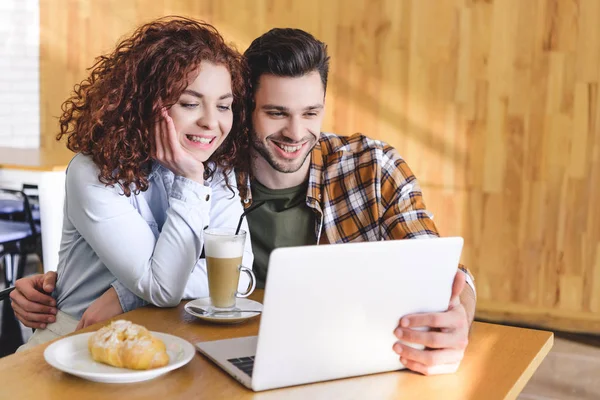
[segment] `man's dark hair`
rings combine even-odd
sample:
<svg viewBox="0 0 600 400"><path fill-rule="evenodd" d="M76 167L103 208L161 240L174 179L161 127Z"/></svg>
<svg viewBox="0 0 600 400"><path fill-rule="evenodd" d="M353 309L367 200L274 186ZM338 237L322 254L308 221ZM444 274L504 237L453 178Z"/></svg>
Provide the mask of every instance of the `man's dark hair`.
<svg viewBox="0 0 600 400"><path fill-rule="evenodd" d="M300 77L314 71L319 71L324 90L326 91L329 66L329 58L326 44L318 40L309 33L299 29L287 28L274 28L254 40L244 54L249 67L251 89L250 98L253 100L261 75L268 74L284 77Z"/></svg>

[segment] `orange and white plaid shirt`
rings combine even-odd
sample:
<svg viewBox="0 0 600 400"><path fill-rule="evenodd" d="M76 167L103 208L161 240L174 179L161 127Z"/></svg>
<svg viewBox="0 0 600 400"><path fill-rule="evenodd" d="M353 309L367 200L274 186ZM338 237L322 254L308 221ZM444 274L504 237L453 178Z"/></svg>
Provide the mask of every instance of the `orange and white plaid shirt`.
<svg viewBox="0 0 600 400"><path fill-rule="evenodd" d="M329 133L322 133L319 141L312 152L306 201L307 206L314 210L316 215L315 234L317 243L338 243L440 237L431 215L426 209L419 184L409 167L394 148L381 141L371 139L361 134L344 137ZM248 208L252 203L251 190L244 190L243 204ZM468 283L475 292L472 276L463 266L458 267L466 273ZM246 186L251 183L246 179ZM241 177L240 185L245 178Z"/></svg>

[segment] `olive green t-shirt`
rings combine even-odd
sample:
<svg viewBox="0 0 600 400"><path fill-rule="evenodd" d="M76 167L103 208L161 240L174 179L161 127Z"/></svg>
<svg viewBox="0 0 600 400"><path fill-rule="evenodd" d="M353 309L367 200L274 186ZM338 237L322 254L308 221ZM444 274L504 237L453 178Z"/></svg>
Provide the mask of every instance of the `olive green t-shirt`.
<svg viewBox="0 0 600 400"><path fill-rule="evenodd" d="M315 227L315 214L306 204L307 183L295 187L276 190L269 189L254 179L251 188L253 205L265 200L265 203L247 216L251 237L254 256L253 270L257 280L257 288L264 288L266 279L270 252L279 247L289 247L316 244Z"/></svg>

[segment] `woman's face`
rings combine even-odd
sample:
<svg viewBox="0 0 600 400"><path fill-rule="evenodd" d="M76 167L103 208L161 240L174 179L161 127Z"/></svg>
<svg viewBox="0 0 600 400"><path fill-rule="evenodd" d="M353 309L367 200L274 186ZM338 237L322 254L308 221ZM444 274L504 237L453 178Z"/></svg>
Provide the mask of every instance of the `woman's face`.
<svg viewBox="0 0 600 400"><path fill-rule="evenodd" d="M184 91L177 103L169 109L168 113L172 119L182 147L195 156L198 161L205 162L225 139L231 130L233 123L232 103L233 97L230 73L225 66L202 61L198 69L190 75L195 78Z"/></svg>

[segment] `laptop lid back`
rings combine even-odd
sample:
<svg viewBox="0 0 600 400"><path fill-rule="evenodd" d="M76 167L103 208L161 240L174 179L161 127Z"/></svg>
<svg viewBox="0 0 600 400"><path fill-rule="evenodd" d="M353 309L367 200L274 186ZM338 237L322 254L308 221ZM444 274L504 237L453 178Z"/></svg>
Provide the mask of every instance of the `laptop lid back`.
<svg viewBox="0 0 600 400"><path fill-rule="evenodd" d="M401 369L402 365L391 347L397 340L393 333L403 315L425 312L439 312L447 309L464 239L456 237L452 238L418 239L282 248L274 250L270 257L252 384L254 391Z"/></svg>

